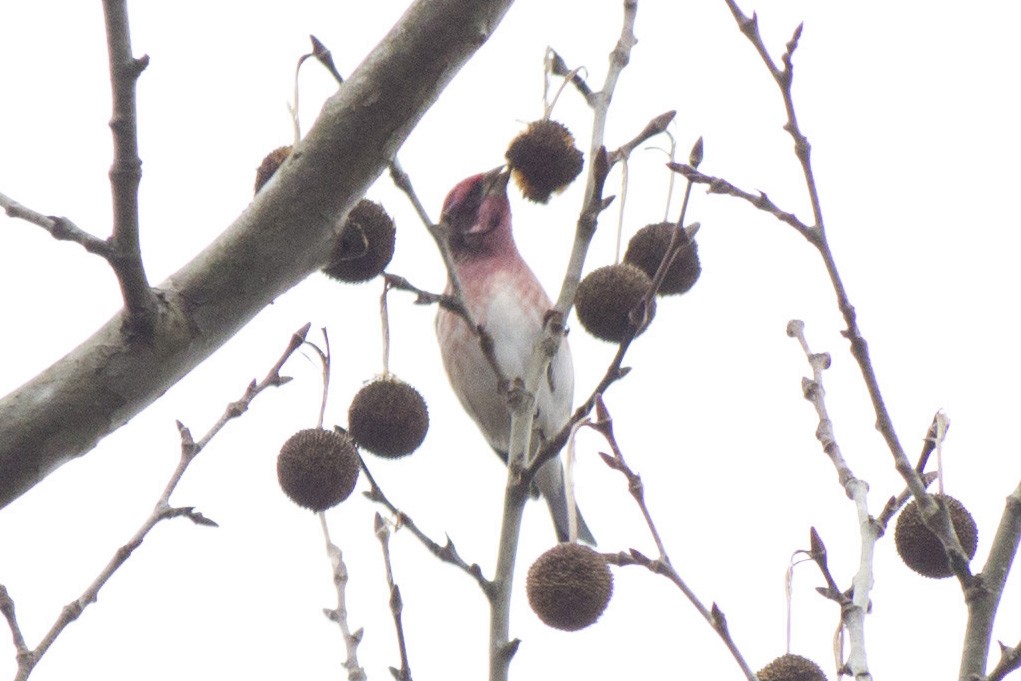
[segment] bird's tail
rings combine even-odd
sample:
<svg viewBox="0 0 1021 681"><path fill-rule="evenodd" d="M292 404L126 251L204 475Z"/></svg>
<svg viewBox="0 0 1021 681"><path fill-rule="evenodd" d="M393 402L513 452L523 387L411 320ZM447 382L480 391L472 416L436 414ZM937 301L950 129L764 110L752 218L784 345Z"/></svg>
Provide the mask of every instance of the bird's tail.
<svg viewBox="0 0 1021 681"><path fill-rule="evenodd" d="M559 457L546 462L536 473L535 482L548 505L554 522L557 538L559 542L569 541L569 518L562 466ZM597 545L595 539L579 511L577 511L577 531L579 540L593 546Z"/></svg>

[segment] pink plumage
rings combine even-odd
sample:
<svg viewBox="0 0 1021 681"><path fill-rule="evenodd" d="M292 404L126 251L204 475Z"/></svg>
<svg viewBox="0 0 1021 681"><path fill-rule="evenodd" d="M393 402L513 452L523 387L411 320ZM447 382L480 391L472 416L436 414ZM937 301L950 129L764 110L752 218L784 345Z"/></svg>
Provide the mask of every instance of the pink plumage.
<svg viewBox="0 0 1021 681"><path fill-rule="evenodd" d="M444 202L442 220L449 230L447 240L465 304L474 321L483 326L493 341L495 360L506 379L523 378L535 345L542 332L545 315L552 306L547 294L517 249L512 235L510 207L506 192L507 174L497 171L466 178L451 190ZM441 308L437 317L437 334L444 365L452 386L466 412L471 416L495 451L506 461L510 434L510 415L505 391L501 390L496 376L475 335L461 317ZM552 361L548 379L543 381L536 396L535 434L532 439L534 448L545 438L554 436L569 419L573 394L573 366L569 347L565 339ZM559 541L566 540L569 523L561 462L558 457L543 465L534 481L549 505ZM578 535L582 540L595 544L587 525L578 517Z"/></svg>

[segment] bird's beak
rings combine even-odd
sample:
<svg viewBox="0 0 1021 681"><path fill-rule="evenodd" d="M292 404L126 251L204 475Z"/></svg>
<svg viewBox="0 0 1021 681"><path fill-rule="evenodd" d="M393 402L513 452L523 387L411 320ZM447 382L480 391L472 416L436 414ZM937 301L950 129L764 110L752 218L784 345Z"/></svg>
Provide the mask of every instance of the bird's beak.
<svg viewBox="0 0 1021 681"><path fill-rule="evenodd" d="M483 181L483 196L488 196L496 194L506 194L507 187L510 175L505 166L502 165L484 174Z"/></svg>

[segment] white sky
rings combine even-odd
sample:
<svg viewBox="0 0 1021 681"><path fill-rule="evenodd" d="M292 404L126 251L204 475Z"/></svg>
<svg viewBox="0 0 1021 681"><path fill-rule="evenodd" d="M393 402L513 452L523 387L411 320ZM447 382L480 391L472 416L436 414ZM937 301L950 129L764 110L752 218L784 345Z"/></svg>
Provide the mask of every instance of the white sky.
<svg viewBox="0 0 1021 681"><path fill-rule="evenodd" d="M1005 498L1021 477L1014 427L1020 373L1012 302L1019 287L1016 159L1021 155L1016 79L1020 9L1001 3L835 3L744 1L744 11L757 10L774 59L800 20L806 27L795 60L797 113L810 142L830 237L903 445L915 457L934 410L945 407L953 423L945 451L947 490L969 505L980 528L977 568L984 559ZM902 488L874 422L821 262L794 231L738 202L695 190L689 217L699 222L703 277L689 296L662 301L655 325L632 348L632 373L606 396L625 455L646 482L648 500L675 566L705 603L719 602L738 644L755 669L784 651L784 574L790 554L818 527L841 587L857 569L857 520L814 436L816 417L799 392L808 364L783 329L790 318L803 318L814 350L833 353L825 385L838 440L853 470L870 484L873 513ZM214 531L181 521L162 524L48 654L33 679L336 678L344 654L337 630L320 613L335 601L317 520L281 495L275 479L275 453L293 430L314 425L321 387L311 356L286 366L296 381L262 398L194 463L172 501L195 507L222 525ZM313 32L329 46L341 71L349 74L403 10L404 2L194 2L132 4L134 50L152 60L139 85L143 247L151 281L162 281L213 239L249 202L255 168L265 152L288 141L293 66ZM0 513L0 581L10 590L31 646L148 514L178 456L175 418L202 434L253 377L261 378L302 323L329 327L336 355L328 421L344 424L349 399L380 367L377 283L344 288L314 276L279 300L144 414ZM612 147L630 138L653 116L674 108L682 158L699 134L706 138L704 170L768 195L807 220L809 213L776 88L721 0L696 3L642 2L636 29L639 41L617 90L606 139ZM43 213L64 215L102 237L109 233L109 91L99 3L4 2L0 66L0 191ZM598 85L619 29L620 2L521 2L423 120L399 155L434 217L447 190L467 174L494 167L522 123L541 115L542 51L550 44ZM742 677L716 637L671 584L638 568L615 570L615 597L599 623L574 635L545 629L524 603L523 572L553 539L546 508L530 503L523 530L512 633L524 640L512 665L513 678ZM423 392L433 425L422 450L401 463L370 461L387 494L438 540L449 533L463 556L492 573L504 472L449 392L432 337L433 311L398 293L391 298L392 369ZM115 280L102 262L26 223L0 219L0 393L11 391L88 336L120 305ZM879 543L868 652L874 678L955 678L965 607L956 581L924 582L901 564L889 539ZM415 677L477 680L486 674L487 606L474 582L427 555L407 532L391 541ZM328 516L349 563L350 624L367 630L359 658L374 679L397 661L371 504L357 496ZM597 461L598 440L581 440L577 496L602 550L654 550L621 478ZM580 201L577 186L541 209L514 202L518 244L548 288L558 287ZM397 218L398 250L390 269L436 291L445 277L435 249L403 198L385 177L369 192ZM811 565L796 571L793 651L815 658L834 679L830 641L840 613L813 592L823 582ZM625 235L661 217L667 179L660 150L633 158ZM576 323L572 339L579 397L601 376L613 348L588 338ZM334 86L328 75L310 67L301 78L305 130ZM1013 576L993 636L1013 646L1021 637L1017 575ZM588 259L590 269L613 260L615 212L606 213ZM574 92L566 92L556 113L584 141L591 121ZM13 649L0 634L0 678L14 676ZM606 191L620 192L617 172Z"/></svg>

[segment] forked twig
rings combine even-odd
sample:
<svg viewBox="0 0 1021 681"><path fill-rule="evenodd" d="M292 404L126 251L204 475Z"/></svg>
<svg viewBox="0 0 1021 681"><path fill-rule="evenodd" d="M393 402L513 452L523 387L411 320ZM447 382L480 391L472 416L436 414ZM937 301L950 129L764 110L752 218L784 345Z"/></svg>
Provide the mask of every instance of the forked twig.
<svg viewBox="0 0 1021 681"><path fill-rule="evenodd" d="M638 505L659 553L657 559L651 559L635 549L615 554L603 554L607 561L620 566L629 565L640 565L652 572L666 577L677 587L719 636L749 681L756 681L756 676L743 657L729 631L724 613L714 602L709 609L705 606L672 565L644 498L644 488L640 476L632 471L626 462L613 433L612 419L600 396L596 398L596 419L587 425L601 434L610 446L612 454L600 453L601 457L608 467L621 473L627 479L629 491Z"/></svg>
<svg viewBox="0 0 1021 681"><path fill-rule="evenodd" d="M417 538L422 545L443 562L449 563L460 569L474 579L487 598L492 598L493 585L482 574L481 567L476 563L469 564L460 557L451 539L447 537L445 545L441 545L432 539L419 528L412 518L395 506L387 497L370 472L363 459L361 463L361 469L369 482L371 488L363 493L367 498L386 507L394 517L397 528L405 527Z"/></svg>
<svg viewBox="0 0 1021 681"><path fill-rule="evenodd" d="M216 523L191 507L175 507L170 504L170 498L192 461L229 422L245 413L254 399L268 388L286 384L291 378L279 374L283 364L302 344L311 325L306 325L293 334L284 352L260 383L252 380L240 399L227 405L223 414L202 438L194 440L188 428L177 422L181 440L181 455L178 463L149 517L128 541L120 547L99 574L77 599L66 605L35 649L29 649L25 643L16 620L13 601L5 588L0 584L0 608L11 628L17 649L18 669L14 681L23 681L29 677L34 668L64 630L83 613L86 608L97 600L99 592L142 543L152 529L162 521L177 517L186 517L196 524L215 527Z"/></svg>

